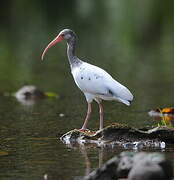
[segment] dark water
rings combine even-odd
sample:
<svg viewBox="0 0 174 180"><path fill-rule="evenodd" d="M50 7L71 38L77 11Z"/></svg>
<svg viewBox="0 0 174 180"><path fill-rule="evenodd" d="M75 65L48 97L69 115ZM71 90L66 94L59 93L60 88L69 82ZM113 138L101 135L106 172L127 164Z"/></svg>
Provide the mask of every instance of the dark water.
<svg viewBox="0 0 174 180"><path fill-rule="evenodd" d="M101 166L103 162L125 150L120 147L108 148L98 148L91 146L83 146L83 145L76 147L67 146L60 141L59 138L62 134L74 128L80 127L82 123L83 112L85 105L82 101L80 105L74 100L79 98L77 93L72 93L73 97L68 95L56 100L54 99L44 100L30 107L27 107L18 103L13 97L1 97L1 106L0 110L1 116L1 126L0 130L1 134L0 159L0 179L44 179L44 176L50 179L78 179L87 174L95 168ZM146 113L142 112L138 112L134 105L130 108L114 103L106 104L105 124L108 124L112 122L122 122L134 125L145 125L152 124ZM167 146L165 150L155 149L143 149L151 152L155 151L165 153L169 159L173 159L173 146ZM95 111L93 118L91 119L90 126L96 129L98 127L97 114ZM60 113L65 113L64 117L59 116Z"/></svg>
<svg viewBox="0 0 174 180"><path fill-rule="evenodd" d="M1 39L0 46L0 125L0 179L38 179L73 179L77 180L94 169L113 156L125 150L120 147L116 147L112 149L106 149L82 146L76 147L68 147L59 140L59 136L72 129L81 127L86 111L86 103L82 93L78 90L73 81L66 55L66 43L62 42L54 48L50 49L43 62L40 61L41 54L47 43L53 39L61 29L68 27L74 29L78 35L77 53L80 58L103 68L112 74L112 76L125 85L131 90L135 97L133 104L129 107L115 102L104 102L105 112L105 118L104 122L105 126L113 122L125 123L134 127L156 126L158 122L149 117L147 113L149 109L160 107L170 107L174 106L174 78L173 73L174 61L173 14L167 15L169 10L166 6L161 10L162 5L158 7L148 1L148 3L144 3L143 12L133 4L122 1L106 3L97 1L74 1L75 3L67 1L57 3L56 1L51 4L46 1L43 3L39 1L29 1L32 3L14 1L14 3L2 3L0 35ZM25 84L33 84L44 91L57 93L60 97L57 99L53 98L42 100L31 106L26 106L19 103L13 96L4 96L4 94L14 92ZM97 129L99 125L97 104L93 104L94 109L92 117L89 124L90 129ZM146 151L155 151L165 153L167 157L173 161L174 155L173 156L174 147L168 146L163 151L159 149L146 149ZM155 12L152 7L157 7ZM159 19L164 15L163 20ZM63 118L59 114L64 114Z"/></svg>

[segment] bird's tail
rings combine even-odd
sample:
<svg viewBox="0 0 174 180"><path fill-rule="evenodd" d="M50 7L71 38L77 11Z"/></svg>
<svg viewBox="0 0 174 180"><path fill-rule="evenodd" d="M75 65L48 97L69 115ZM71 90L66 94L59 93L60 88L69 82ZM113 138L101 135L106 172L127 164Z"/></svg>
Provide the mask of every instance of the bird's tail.
<svg viewBox="0 0 174 180"><path fill-rule="evenodd" d="M132 100L133 100L133 96L131 92L130 93L129 89L119 83L115 81L115 83L111 86L108 88L112 91L113 95L116 99L117 100L120 102L121 102L127 105L128 106L130 105Z"/></svg>
<svg viewBox="0 0 174 180"><path fill-rule="evenodd" d="M126 100L119 98L117 98L118 101L124 103L122 104L127 104L125 105L130 106L131 105L131 101L130 100Z"/></svg>

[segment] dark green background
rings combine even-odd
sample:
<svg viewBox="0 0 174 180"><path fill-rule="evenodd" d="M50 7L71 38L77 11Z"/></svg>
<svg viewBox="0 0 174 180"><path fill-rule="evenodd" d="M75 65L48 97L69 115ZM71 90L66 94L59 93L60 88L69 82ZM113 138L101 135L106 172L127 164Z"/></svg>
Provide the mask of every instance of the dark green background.
<svg viewBox="0 0 174 180"><path fill-rule="evenodd" d="M42 63L40 59L42 51L51 40L64 28L70 28L78 34L77 54L79 58L101 67L108 71L115 78L129 88L135 97L131 107L127 107L119 103L113 102L105 102L105 125L115 122L125 123L133 126L140 127L155 125L158 123L148 116L147 111L152 108L173 106L174 94L174 15L173 7L174 3L172 0L168 0L164 1L160 0L111 0L107 1L103 0L65 0L61 1L31 0L8 0L6 1L1 1L0 10L0 111L0 179L43 179L44 174L48 174L48 179L77 179L85 174L85 168L89 160L92 169L98 167L98 156L103 157L104 161L124 150L117 147L114 149L104 150L92 148L88 149L82 148L73 148L67 147L59 141L58 137L64 133L74 128L80 128L82 124L86 109L86 103L82 93L78 90L73 81L66 55L66 43L62 42L55 47L49 50ZM37 103L33 106L25 106L16 101L15 97L2 96L8 92L12 93L16 91L25 84L33 84L43 90L58 93L61 97L58 99L46 99ZM92 118L89 124L91 129L97 129L99 124L97 107L94 103L94 109ZM165 151L167 156L173 159L173 147L167 147ZM59 117L60 112L66 115L63 117Z"/></svg>

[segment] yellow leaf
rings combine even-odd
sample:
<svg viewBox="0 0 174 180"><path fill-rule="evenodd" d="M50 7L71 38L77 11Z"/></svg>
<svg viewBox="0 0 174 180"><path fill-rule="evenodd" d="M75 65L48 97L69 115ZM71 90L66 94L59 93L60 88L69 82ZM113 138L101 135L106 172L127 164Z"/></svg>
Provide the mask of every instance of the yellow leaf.
<svg viewBox="0 0 174 180"><path fill-rule="evenodd" d="M45 92L45 94L47 97L54 98L58 98L59 97L58 94L57 94L53 92Z"/></svg>

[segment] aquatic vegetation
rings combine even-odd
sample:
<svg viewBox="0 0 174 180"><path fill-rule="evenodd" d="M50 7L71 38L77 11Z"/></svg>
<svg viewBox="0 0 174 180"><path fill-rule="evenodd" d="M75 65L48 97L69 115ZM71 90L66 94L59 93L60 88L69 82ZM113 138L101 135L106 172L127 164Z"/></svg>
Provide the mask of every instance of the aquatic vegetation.
<svg viewBox="0 0 174 180"><path fill-rule="evenodd" d="M149 111L148 114L156 120L160 121L158 123L159 128L161 126L163 126L172 127L170 128L174 127L174 121L173 123L174 117L174 108L170 107L166 107L168 108L159 108Z"/></svg>

